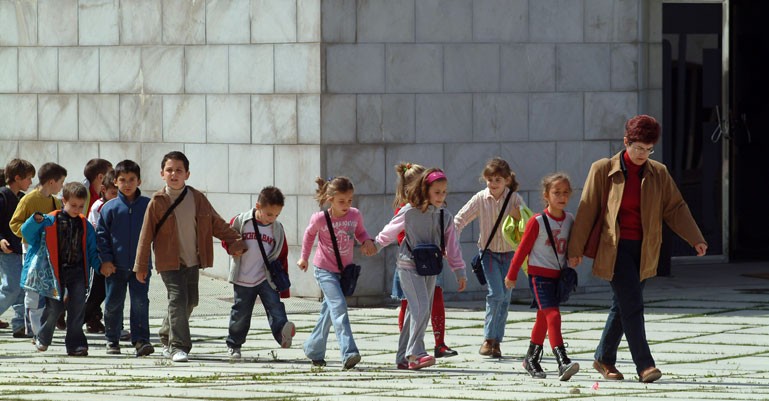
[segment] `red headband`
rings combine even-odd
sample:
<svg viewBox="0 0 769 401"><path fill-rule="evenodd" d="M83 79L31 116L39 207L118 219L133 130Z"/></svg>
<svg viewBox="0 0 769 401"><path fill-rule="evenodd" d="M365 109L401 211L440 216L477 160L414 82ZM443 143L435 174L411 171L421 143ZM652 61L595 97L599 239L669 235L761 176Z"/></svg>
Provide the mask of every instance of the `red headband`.
<svg viewBox="0 0 769 401"><path fill-rule="evenodd" d="M442 179L447 179L447 178L443 171L439 170L437 170L432 172L427 176L426 181L428 185L433 183L435 181Z"/></svg>

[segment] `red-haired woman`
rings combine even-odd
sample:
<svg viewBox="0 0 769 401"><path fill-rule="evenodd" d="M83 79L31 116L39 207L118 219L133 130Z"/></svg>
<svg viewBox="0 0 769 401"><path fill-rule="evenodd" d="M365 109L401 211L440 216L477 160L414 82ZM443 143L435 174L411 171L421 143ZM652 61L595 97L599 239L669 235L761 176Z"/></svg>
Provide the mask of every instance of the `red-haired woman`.
<svg viewBox="0 0 769 401"><path fill-rule="evenodd" d="M660 379L662 373L655 366L646 336L644 317L643 291L645 280L656 275L661 241L663 221L694 248L699 257L706 253L707 245L686 203L664 164L649 159L660 136L660 126L654 118L647 115L638 115L628 120L625 126L624 149L610 159L604 159L594 162L586 179L568 245L569 266L576 266L581 262L584 250L594 224L600 224L601 230L592 270L594 275L610 282L613 294L612 303L602 335L596 351L593 366L607 380L623 380L623 375L615 367L618 346L624 333L640 380L647 383ZM601 205L606 199L606 208Z"/></svg>

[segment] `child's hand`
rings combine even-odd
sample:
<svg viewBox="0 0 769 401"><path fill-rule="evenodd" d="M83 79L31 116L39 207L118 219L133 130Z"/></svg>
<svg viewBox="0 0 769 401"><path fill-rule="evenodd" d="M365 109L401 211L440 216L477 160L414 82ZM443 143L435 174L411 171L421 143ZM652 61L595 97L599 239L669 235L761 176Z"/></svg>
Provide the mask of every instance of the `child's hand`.
<svg viewBox="0 0 769 401"><path fill-rule="evenodd" d="M145 272L137 272L135 273L137 280L138 281L143 284L146 284L146 279L148 274L145 270Z"/></svg>
<svg viewBox="0 0 769 401"><path fill-rule="evenodd" d="M308 265L308 264L307 260L303 259L301 259L297 261L297 265L301 271L307 271Z"/></svg>
<svg viewBox="0 0 769 401"><path fill-rule="evenodd" d="M462 278L458 279L458 292L461 292L465 290L466 289L467 279L465 278Z"/></svg>
<svg viewBox="0 0 769 401"><path fill-rule="evenodd" d="M247 251L245 250L239 250L234 252L233 252L231 256L235 257L239 257L240 256Z"/></svg>
<svg viewBox="0 0 769 401"><path fill-rule="evenodd" d="M108 277L114 273L115 273L116 269L116 268L112 262L103 262L100 269L100 273L105 277Z"/></svg>
<svg viewBox="0 0 769 401"><path fill-rule="evenodd" d="M376 255L377 251L376 247L373 242L371 239L367 240L362 244L361 249L362 253L366 256L371 256Z"/></svg>
<svg viewBox="0 0 769 401"><path fill-rule="evenodd" d="M40 223L43 221L44 217L43 213L37 212L33 215L36 223Z"/></svg>
<svg viewBox="0 0 769 401"><path fill-rule="evenodd" d="M505 278L505 284L506 288L510 289L515 287L516 285L516 281L510 280L507 278Z"/></svg>
<svg viewBox="0 0 769 401"><path fill-rule="evenodd" d="M570 257L572 258L568 258L568 266L572 268L576 268L582 261L582 257Z"/></svg>
<svg viewBox="0 0 769 401"><path fill-rule="evenodd" d="M12 250L10 248L10 244L6 239L2 239L1 241L0 239L0 248L2 251L2 252L7 254L12 253Z"/></svg>

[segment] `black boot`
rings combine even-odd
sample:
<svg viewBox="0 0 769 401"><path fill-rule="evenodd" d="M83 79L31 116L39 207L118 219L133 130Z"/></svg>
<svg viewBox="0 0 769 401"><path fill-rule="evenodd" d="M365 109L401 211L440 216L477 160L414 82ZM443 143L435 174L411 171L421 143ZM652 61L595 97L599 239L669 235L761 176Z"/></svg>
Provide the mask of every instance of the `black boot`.
<svg viewBox="0 0 769 401"><path fill-rule="evenodd" d="M535 344L530 342L529 348L523 362L523 368L534 378L546 378L546 374L542 369L540 363L541 358L543 353L543 346Z"/></svg>
<svg viewBox="0 0 769 401"><path fill-rule="evenodd" d="M553 348L553 352L556 358L559 368L559 381L567 381L575 374L579 371L579 364L571 361L567 355L565 347L562 345Z"/></svg>

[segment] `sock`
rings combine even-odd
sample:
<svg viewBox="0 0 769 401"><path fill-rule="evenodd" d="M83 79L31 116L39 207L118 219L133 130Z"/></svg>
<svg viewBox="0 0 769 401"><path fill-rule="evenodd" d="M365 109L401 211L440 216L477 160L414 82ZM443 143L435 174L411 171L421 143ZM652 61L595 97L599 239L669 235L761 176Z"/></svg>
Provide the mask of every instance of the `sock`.
<svg viewBox="0 0 769 401"><path fill-rule="evenodd" d="M534 325L532 329L531 338L531 342L537 345L543 345L547 332L548 327L547 324L547 320L544 311L538 309Z"/></svg>
<svg viewBox="0 0 769 401"><path fill-rule="evenodd" d="M401 305L398 317L398 322L399 332L402 331L403 326L405 317L405 314L408 306L408 302L406 299L402 299L404 300L401 300Z"/></svg>
<svg viewBox="0 0 769 401"><path fill-rule="evenodd" d="M561 315L559 310L556 306L556 308L548 308L543 311L547 320L547 328L549 340L552 348L563 345L563 342L561 330Z"/></svg>
<svg viewBox="0 0 769 401"><path fill-rule="evenodd" d="M442 287L435 287L432 307L431 320L435 342L435 346L438 347L445 345L445 308Z"/></svg>

